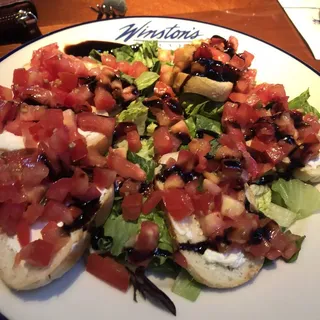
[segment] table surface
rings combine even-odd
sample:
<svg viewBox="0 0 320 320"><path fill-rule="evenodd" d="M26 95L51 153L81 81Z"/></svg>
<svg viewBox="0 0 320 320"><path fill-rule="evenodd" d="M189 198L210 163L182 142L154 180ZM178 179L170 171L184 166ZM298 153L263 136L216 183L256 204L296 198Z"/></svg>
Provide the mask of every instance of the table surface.
<svg viewBox="0 0 320 320"><path fill-rule="evenodd" d="M277 1L278 0L226 0L222 1L206 0L182 0L178 2L177 0L154 0L150 1L140 0L127 0L128 10L126 16L168 16L180 18L188 18L213 23L235 29L237 30L259 38L271 43L287 51L310 65L320 72L320 61L314 59L310 50L293 25ZM34 0L38 11L40 28L43 34L74 24L96 19L95 13L88 8L95 5L101 0L45 0ZM8 45L0 46L0 57L18 46L19 44Z"/></svg>

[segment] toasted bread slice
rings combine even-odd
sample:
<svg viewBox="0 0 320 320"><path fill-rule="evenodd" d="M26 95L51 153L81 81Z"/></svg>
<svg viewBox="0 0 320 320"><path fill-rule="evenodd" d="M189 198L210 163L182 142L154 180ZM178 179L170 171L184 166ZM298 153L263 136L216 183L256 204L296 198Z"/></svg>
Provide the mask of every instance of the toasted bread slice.
<svg viewBox="0 0 320 320"><path fill-rule="evenodd" d="M18 266L14 266L15 259L16 255L20 248L16 237L9 237L4 234L0 234L0 277L7 286L16 290L29 290L38 288L46 285L58 278L62 276L73 267L73 266L80 258L90 243L90 233L86 230L80 229L70 233L70 238L66 245L57 253L48 267L42 268L33 267L22 260ZM100 208L97 212L93 222L97 225L102 224L106 219L109 213L113 203L114 191L112 186L111 188L103 190L100 199Z"/></svg>
<svg viewBox="0 0 320 320"><path fill-rule="evenodd" d="M241 260L230 263L230 256L215 252L211 250L213 254L217 255L219 259L208 261L204 255L196 252L184 250L180 250L180 252L185 258L187 262L187 270L193 278L197 280L200 283L212 288L231 288L239 286L247 282L256 276L262 267L264 259L255 259L247 256L239 252L233 253L236 260ZM194 244L200 243L207 240L206 236L203 233L200 224L195 215L190 216L180 221L175 221L172 217L168 215L167 221L170 233L175 242L177 247L181 244L189 243ZM159 160L159 164L164 164L171 158L177 160L179 152L174 152L162 156ZM155 184L159 189L163 189L163 184ZM236 254L241 254L240 258Z"/></svg>
<svg viewBox="0 0 320 320"><path fill-rule="evenodd" d="M182 91L188 93L193 93L198 94L204 96L213 101L222 102L226 101L233 88L233 84L230 82L220 82L210 79L206 77L195 76L191 76L186 73L180 72L176 74L173 84L173 89L177 92Z"/></svg>

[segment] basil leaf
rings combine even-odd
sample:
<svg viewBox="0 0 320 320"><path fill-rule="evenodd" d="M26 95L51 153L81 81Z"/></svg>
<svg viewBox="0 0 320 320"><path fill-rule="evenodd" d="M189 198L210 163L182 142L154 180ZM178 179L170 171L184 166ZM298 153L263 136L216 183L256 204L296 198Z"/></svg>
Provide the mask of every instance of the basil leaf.
<svg viewBox="0 0 320 320"><path fill-rule="evenodd" d="M309 88L307 90L300 94L300 95L289 102L289 109L303 109L305 113L312 113L319 118L320 118L320 112L315 108L308 103L308 100L310 96Z"/></svg>
<svg viewBox="0 0 320 320"><path fill-rule="evenodd" d="M137 79L136 77L135 83L139 91L143 90L154 84L159 78L160 77L157 73L153 72L143 72Z"/></svg>

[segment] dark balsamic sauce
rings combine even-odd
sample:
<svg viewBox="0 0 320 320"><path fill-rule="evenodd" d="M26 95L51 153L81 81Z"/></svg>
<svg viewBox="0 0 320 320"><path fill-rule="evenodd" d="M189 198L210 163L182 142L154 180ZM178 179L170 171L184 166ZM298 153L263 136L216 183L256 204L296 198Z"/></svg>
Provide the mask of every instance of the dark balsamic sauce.
<svg viewBox="0 0 320 320"><path fill-rule="evenodd" d="M86 229L96 213L100 207L99 198L98 198L91 201L85 202L76 201L74 205L82 210L82 214L78 217L69 225L64 224L62 228L63 230L67 232L71 232L79 229L82 228Z"/></svg>
<svg viewBox="0 0 320 320"><path fill-rule="evenodd" d="M174 135L181 141L182 145L188 145L191 141L191 140L190 136L186 133L182 132L179 132Z"/></svg>
<svg viewBox="0 0 320 320"><path fill-rule="evenodd" d="M65 46L64 51L66 54L83 57L88 56L91 50L94 49L100 52L108 51L124 46L121 44L112 42L102 41L97 41L89 40L91 41L87 41L81 42L77 44L69 45Z"/></svg>
<svg viewBox="0 0 320 320"><path fill-rule="evenodd" d="M128 255L130 261L136 263L144 261L153 257L168 257L172 256L171 252L164 250L158 248L151 252L144 252L138 251L132 248L129 248L125 251L127 251Z"/></svg>
<svg viewBox="0 0 320 320"><path fill-rule="evenodd" d="M180 102L174 99L169 99L165 101L166 104L172 112L176 114L181 115L183 114L183 110L179 103Z"/></svg>
<svg viewBox="0 0 320 320"><path fill-rule="evenodd" d="M156 175L156 179L162 182L165 182L168 177L173 174L177 174L182 178L185 183L187 183L196 179L199 175L200 174L194 171L187 172L183 172L183 171L179 166L175 165L173 166L165 169L160 173Z"/></svg>

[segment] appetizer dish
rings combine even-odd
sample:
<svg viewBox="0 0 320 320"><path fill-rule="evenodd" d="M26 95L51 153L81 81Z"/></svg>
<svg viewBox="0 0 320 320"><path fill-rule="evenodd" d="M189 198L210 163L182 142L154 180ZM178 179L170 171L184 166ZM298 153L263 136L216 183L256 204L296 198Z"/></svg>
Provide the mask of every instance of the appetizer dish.
<svg viewBox="0 0 320 320"><path fill-rule="evenodd" d="M133 285L135 301L137 291L145 298L152 299L176 315L175 303L146 277L150 271L176 278L171 291L192 301L196 300L203 286L220 289L237 287L253 279L263 266L279 259L292 264L298 257L305 236L293 234L289 229L297 220L306 218L320 209L320 194L315 185L320 181L320 135L319 112L308 103L309 89L294 99L289 99L282 84L256 83L257 70L250 68L254 55L246 51L238 53L238 40L232 36L227 40L218 35L208 39L195 41L173 51L161 49L156 41L147 41L131 46L114 45L107 52L94 47L87 56L75 56L66 53L54 43L34 51L29 65L14 70L12 88L0 87L0 279L13 290L30 290L46 285L63 275L84 255L87 271L119 290L126 291Z"/></svg>

